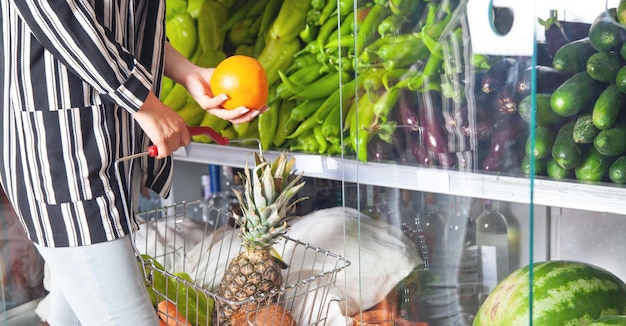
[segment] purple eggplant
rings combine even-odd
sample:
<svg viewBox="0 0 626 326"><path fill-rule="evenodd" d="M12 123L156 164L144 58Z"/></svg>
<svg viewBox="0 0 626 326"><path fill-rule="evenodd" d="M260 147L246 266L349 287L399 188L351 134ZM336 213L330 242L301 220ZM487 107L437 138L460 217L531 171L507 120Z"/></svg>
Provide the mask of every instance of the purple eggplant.
<svg viewBox="0 0 626 326"><path fill-rule="evenodd" d="M539 19L540 24L545 27L544 33L547 46L549 53L553 56L561 47L569 42L567 37L561 24L558 19L556 10L551 10L549 18L545 20Z"/></svg>
<svg viewBox="0 0 626 326"><path fill-rule="evenodd" d="M501 172L515 166L519 168L520 158L520 152L519 148L524 144L528 134L528 124L517 115L512 115L497 128L493 134L490 143L488 152L483 162L483 169L487 171L497 172Z"/></svg>
<svg viewBox="0 0 626 326"><path fill-rule="evenodd" d="M421 136L429 156L434 157L439 164L445 168L453 167L454 160L449 152L448 145L448 135L444 125L444 120L441 111L442 106L440 93L435 91L418 93L419 108L418 106L418 116L422 127L420 129Z"/></svg>
<svg viewBox="0 0 626 326"><path fill-rule="evenodd" d="M559 21L566 36L570 42L588 37L591 24L582 22Z"/></svg>
<svg viewBox="0 0 626 326"><path fill-rule="evenodd" d="M416 161L416 163L420 165L431 166L435 165L435 160L433 156L429 153L427 149L421 132L410 132L410 144L411 150Z"/></svg>
<svg viewBox="0 0 626 326"><path fill-rule="evenodd" d="M375 136L369 141L367 145L368 149L368 161L386 162L389 161L396 161L398 158L394 144L384 141L377 136Z"/></svg>
<svg viewBox="0 0 626 326"><path fill-rule="evenodd" d="M552 93L555 89L572 76L572 74L570 73L560 71L552 67L548 66L537 65L535 68L535 76L536 80L535 89L536 93ZM516 84L516 90L517 96L522 98L527 96L531 93L532 83L533 82L532 75L533 67L528 67L521 72Z"/></svg>
<svg viewBox="0 0 626 326"><path fill-rule="evenodd" d="M481 88L484 93L490 93L500 89L506 84L510 74L513 73L517 73L518 67L519 65L516 59L512 58L503 58L492 65L484 76L481 82Z"/></svg>
<svg viewBox="0 0 626 326"><path fill-rule="evenodd" d="M476 140L481 141L489 140L497 129L504 123L509 119L506 117L501 117L499 118L490 118L479 121L476 122L474 126L470 126L469 122L463 124L461 128L463 135L469 137L476 137Z"/></svg>
<svg viewBox="0 0 626 326"><path fill-rule="evenodd" d="M413 131L418 131L420 126L420 122L418 118L417 110L417 106L414 100L415 96L411 93L407 92L402 92L399 100L396 120L398 123L398 127L407 129Z"/></svg>

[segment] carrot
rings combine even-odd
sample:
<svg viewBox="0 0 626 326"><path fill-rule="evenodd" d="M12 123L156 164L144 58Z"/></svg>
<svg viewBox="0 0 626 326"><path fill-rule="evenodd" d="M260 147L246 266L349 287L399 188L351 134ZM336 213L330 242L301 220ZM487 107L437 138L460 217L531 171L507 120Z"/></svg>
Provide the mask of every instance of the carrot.
<svg viewBox="0 0 626 326"><path fill-rule="evenodd" d="M178 310L175 304L168 300L163 300L158 303L157 310L160 320L165 322L160 325L173 326L179 326L183 325L188 326L192 326Z"/></svg>

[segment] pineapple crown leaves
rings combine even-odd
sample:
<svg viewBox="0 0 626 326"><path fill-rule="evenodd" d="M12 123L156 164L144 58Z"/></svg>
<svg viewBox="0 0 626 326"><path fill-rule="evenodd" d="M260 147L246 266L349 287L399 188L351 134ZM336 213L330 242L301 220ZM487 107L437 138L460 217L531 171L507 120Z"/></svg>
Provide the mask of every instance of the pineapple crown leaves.
<svg viewBox="0 0 626 326"><path fill-rule="evenodd" d="M287 231L289 227L287 221L291 219L297 203L307 198L304 197L293 200L295 196L305 183L300 181L302 176L291 172L295 164L295 158L288 158L286 152L282 152L275 161L270 163L263 157L255 153L255 166L251 172L247 165L241 178L244 182L243 194L235 190L235 194L241 205L242 215L235 215L238 224L242 232L242 243L249 247L268 247L275 243L277 237Z"/></svg>

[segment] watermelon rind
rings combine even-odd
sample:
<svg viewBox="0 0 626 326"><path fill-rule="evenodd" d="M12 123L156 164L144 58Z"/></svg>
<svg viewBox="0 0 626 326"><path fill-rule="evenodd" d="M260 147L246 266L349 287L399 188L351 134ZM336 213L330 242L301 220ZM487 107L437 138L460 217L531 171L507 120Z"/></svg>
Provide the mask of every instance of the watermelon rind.
<svg viewBox="0 0 626 326"><path fill-rule="evenodd" d="M559 260L539 262L532 265L533 271L533 298L532 325L562 325L566 326L587 325L603 316L626 315L626 284L611 272L594 265L580 262ZM525 266L513 272L500 282L489 295L481 306L474 321L473 326L527 326L531 324L529 304L530 290L530 266Z"/></svg>
<svg viewBox="0 0 626 326"><path fill-rule="evenodd" d="M626 315L620 315L618 316L605 316L600 318L586 326L626 326Z"/></svg>

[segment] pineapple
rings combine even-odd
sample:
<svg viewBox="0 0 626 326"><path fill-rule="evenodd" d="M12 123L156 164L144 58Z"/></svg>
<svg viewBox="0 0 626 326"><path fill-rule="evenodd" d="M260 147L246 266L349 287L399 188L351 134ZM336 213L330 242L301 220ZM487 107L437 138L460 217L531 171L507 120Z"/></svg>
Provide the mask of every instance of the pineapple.
<svg viewBox="0 0 626 326"><path fill-rule="evenodd" d="M272 254L272 246L280 235L285 234L289 226L287 222L295 211L295 204L307 198L293 198L305 184L299 180L303 177L290 172L295 163L295 158L289 158L283 151L272 164L263 157L255 153L255 166L251 173L247 165L241 178L244 183L243 194L235 189L235 194L241 206L241 214L233 213L241 232L240 237L243 251L229 263L216 294L230 301L237 302L243 301L260 294L266 294L280 288L282 284L281 265ZM231 317L239 311L252 310L257 308L256 302L251 308L244 305L230 305L222 302L218 314L220 325L231 325ZM275 296L270 295L262 305L268 305L276 301Z"/></svg>

